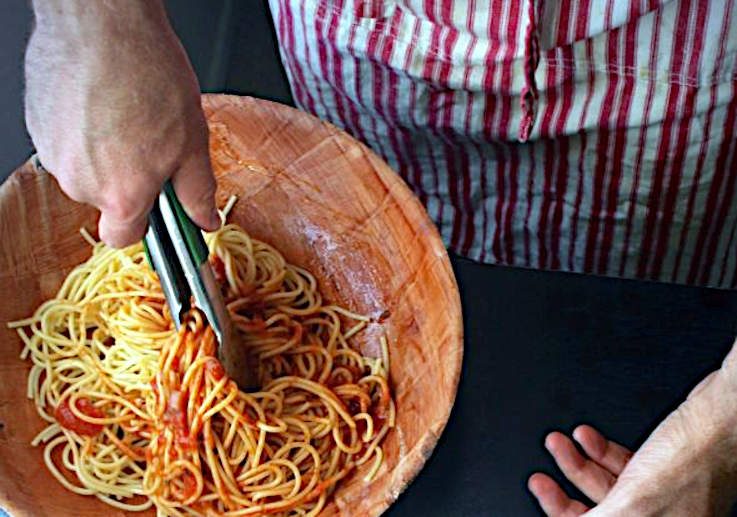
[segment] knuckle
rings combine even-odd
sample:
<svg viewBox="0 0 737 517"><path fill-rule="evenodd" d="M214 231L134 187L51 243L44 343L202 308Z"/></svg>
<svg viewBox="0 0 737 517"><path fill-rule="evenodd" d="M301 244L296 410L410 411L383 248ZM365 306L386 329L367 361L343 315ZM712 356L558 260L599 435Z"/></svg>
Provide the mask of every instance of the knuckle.
<svg viewBox="0 0 737 517"><path fill-rule="evenodd" d="M102 207L109 217L113 218L117 223L124 224L130 224L141 218L142 214L144 214L148 205L148 198L145 196L132 195L128 193L119 191L112 194L104 196L105 201Z"/></svg>
<svg viewBox="0 0 737 517"><path fill-rule="evenodd" d="M585 466L581 465L574 465L569 468L569 475L572 479L581 480L585 478L587 473Z"/></svg>
<svg viewBox="0 0 737 517"><path fill-rule="evenodd" d="M134 243L138 240L133 234L105 231L100 228L100 236L103 241L108 245L114 248L121 248L125 247Z"/></svg>
<svg viewBox="0 0 737 517"><path fill-rule="evenodd" d="M137 242L143 237L144 229L141 225L135 224L121 226L117 221L111 221L107 213L103 211L103 216L100 220L99 227L99 234L101 239L110 246L117 248L121 248Z"/></svg>

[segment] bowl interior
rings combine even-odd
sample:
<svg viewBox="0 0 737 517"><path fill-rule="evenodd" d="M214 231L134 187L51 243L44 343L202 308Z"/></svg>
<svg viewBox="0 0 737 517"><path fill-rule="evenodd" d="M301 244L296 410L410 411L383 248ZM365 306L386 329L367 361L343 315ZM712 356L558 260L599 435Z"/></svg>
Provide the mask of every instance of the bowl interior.
<svg viewBox="0 0 737 517"><path fill-rule="evenodd" d="M397 425L384 442L385 460L374 481L366 485L361 469L342 482L322 516L375 517L385 510L421 468L436 443L452 408L461 367L462 349L462 322L458 291L442 241L421 205L396 174L367 148L333 126L286 106L244 97L209 95L202 98L210 129L211 157L218 181L218 202L222 206L232 193L239 197L230 217L254 237L275 246L291 262L313 272L326 299L375 318L357 341L365 354L379 355L378 337L385 333L389 342L390 378L397 408ZM47 471L42 460L42 449L30 447L30 440L44 426L25 394L28 365L17 357L22 347L15 333L5 328L5 322L30 315L41 302L53 296L70 269L90 256L89 247L79 234L79 228L96 229L96 211L65 198L51 176L38 172L28 161L0 187L0 351L0 505L14 517L70 517L135 515L112 508L93 498L70 494ZM138 515L156 515L152 510Z"/></svg>

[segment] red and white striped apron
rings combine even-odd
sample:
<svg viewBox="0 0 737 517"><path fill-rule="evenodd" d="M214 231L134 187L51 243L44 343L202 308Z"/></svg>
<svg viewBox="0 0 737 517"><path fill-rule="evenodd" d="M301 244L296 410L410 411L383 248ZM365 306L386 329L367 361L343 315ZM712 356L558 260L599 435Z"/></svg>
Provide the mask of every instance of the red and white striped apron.
<svg viewBox="0 0 737 517"><path fill-rule="evenodd" d="M459 254L490 263L725 287L737 286L737 130L737 0L270 0L282 56L296 101L301 108L343 128L376 150L402 175L428 209L448 246Z"/></svg>

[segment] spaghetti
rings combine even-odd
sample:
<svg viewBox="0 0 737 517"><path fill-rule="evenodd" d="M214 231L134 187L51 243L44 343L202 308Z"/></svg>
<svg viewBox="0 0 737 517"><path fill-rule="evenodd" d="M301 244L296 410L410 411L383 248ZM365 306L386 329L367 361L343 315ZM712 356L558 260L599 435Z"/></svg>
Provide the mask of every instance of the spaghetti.
<svg viewBox="0 0 737 517"><path fill-rule="evenodd" d="M365 463L369 482L382 464L381 442L394 424L395 411L389 387L387 345L381 337L382 357L366 357L351 346L351 338L364 330L370 319L323 302L313 275L287 262L273 247L251 238L239 227L224 222L232 201L221 214L223 227L206 236L212 263L234 323L258 371L262 389L253 393L240 392L216 359L216 343L213 333L197 310L191 311L178 334L174 329L155 273L148 267L141 244L117 251L95 242L83 231L94 248L91 258L70 272L55 298L42 304L31 318L13 323L25 345L21 356L31 360L27 394L48 426L33 439L33 445L44 444L44 461L53 475L68 489L78 494L92 495L113 506L130 511L142 511L154 506L159 517L281 515L315 516L322 510L340 480Z"/></svg>

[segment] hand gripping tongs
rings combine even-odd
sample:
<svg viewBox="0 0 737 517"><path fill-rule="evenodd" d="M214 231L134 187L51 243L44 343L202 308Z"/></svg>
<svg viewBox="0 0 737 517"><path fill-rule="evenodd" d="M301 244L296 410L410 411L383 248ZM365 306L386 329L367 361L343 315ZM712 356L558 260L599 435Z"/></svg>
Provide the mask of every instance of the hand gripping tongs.
<svg viewBox="0 0 737 517"><path fill-rule="evenodd" d="M177 198L171 183L167 181L149 215L149 225L144 238L144 246L150 263L158 275L177 331L192 304L203 313L212 329L218 342L218 357L226 372L241 388L248 389L250 380L245 349L231 339L231 322L218 285L215 280L208 258L209 253L201 231L189 218Z"/></svg>

